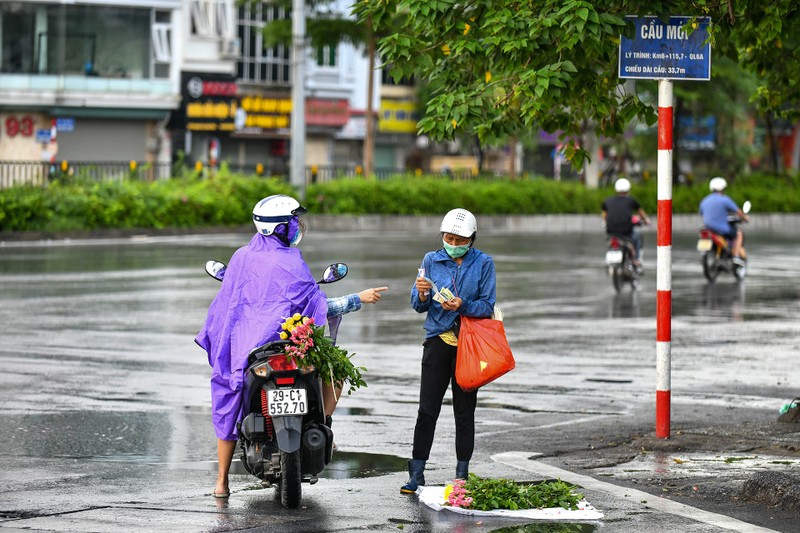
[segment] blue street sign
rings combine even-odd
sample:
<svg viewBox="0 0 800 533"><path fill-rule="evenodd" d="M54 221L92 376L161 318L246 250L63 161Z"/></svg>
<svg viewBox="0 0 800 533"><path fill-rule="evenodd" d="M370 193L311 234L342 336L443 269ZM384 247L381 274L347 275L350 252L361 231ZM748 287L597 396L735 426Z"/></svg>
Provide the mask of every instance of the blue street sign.
<svg viewBox="0 0 800 533"><path fill-rule="evenodd" d="M618 74L619 78L653 79L709 80L711 72L711 46L707 41L710 18L697 18L697 28L690 34L683 28L692 17L670 17L668 25L656 17L627 17L634 23L635 31L633 39L621 37L619 51L619 67Z"/></svg>
<svg viewBox="0 0 800 533"><path fill-rule="evenodd" d="M51 133L50 129L36 129L36 142L45 144L50 142L51 137Z"/></svg>
<svg viewBox="0 0 800 533"><path fill-rule="evenodd" d="M56 118L56 128L58 132L73 132L75 127L75 118L62 118Z"/></svg>

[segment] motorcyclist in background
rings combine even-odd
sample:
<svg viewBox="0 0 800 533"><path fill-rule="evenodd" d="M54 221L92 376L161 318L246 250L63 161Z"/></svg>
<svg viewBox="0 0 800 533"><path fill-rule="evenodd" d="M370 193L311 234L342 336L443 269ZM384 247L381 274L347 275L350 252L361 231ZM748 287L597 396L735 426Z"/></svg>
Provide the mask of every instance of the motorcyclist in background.
<svg viewBox="0 0 800 533"><path fill-rule="evenodd" d="M713 177L709 183L710 193L700 202L699 211L703 218L703 223L705 227L714 232L725 237L730 242L734 262L740 265L744 265L743 256L743 234L741 230L731 225L728 220L729 214L734 214L744 221L749 221L749 217L745 214L731 198L724 193L727 187L727 181L722 177Z"/></svg>
<svg viewBox="0 0 800 533"><path fill-rule="evenodd" d="M194 341L207 352L211 371L212 420L218 440L218 477L214 493L216 498L227 498L229 494L228 473L238 438L237 424L243 416L242 392L249 353L253 348L279 339L280 323L296 313L313 318L318 325L326 324L327 318L360 309L362 303L376 303L386 287L373 288L339 298L326 298L297 247L304 234L304 226L299 217L308 211L293 198L285 195L273 195L258 201L253 210L253 220L257 231L248 244L238 249L231 258L219 291L209 308L206 322ZM324 405L329 424L338 396L332 383L323 386Z"/></svg>
<svg viewBox="0 0 800 533"><path fill-rule="evenodd" d="M649 218L637 200L629 195L631 184L627 178L621 178L615 181L616 195L606 198L602 205L602 215L608 236L614 234L627 238L633 242L636 253L633 263L636 268L641 271L641 252L643 241L638 225L634 223L634 216L638 214L642 223L650 225Z"/></svg>

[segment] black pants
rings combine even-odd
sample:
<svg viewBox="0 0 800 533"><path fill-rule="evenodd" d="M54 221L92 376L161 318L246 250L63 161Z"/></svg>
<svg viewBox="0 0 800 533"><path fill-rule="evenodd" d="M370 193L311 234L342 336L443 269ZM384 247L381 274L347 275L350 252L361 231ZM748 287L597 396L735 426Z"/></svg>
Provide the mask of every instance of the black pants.
<svg viewBox="0 0 800 533"><path fill-rule="evenodd" d="M428 460L432 445L437 421L448 385L452 384L453 407L456 435L455 442L457 461L470 461L474 447L474 436L475 430L474 417L477 400L477 391L464 392L455 380L455 365L457 348L449 345L436 336L426 339L423 350L419 407L414 436L412 459Z"/></svg>

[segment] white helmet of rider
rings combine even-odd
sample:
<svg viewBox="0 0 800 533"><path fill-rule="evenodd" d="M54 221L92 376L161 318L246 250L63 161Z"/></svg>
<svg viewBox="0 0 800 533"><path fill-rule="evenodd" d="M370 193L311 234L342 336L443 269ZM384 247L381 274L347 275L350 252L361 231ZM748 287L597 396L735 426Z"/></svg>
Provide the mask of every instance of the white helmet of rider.
<svg viewBox="0 0 800 533"><path fill-rule="evenodd" d="M722 177L718 176L711 179L709 183L709 187L712 192L720 192L726 189L727 185L727 181Z"/></svg>
<svg viewBox="0 0 800 533"><path fill-rule="evenodd" d="M625 193L629 192L631 188L631 184L629 180L625 178L621 178L616 181L614 186L617 193Z"/></svg>
<svg viewBox="0 0 800 533"><path fill-rule="evenodd" d="M477 224L475 216L468 210L461 208L450 210L444 217L440 226L440 231L444 233L448 233L468 238L473 236L477 231Z"/></svg>
<svg viewBox="0 0 800 533"><path fill-rule="evenodd" d="M301 205L298 201L291 197L286 195L273 195L263 199L256 204L253 209L253 220L258 232L264 235L271 235L280 224L288 223L295 216L299 216L306 213L307 209Z"/></svg>

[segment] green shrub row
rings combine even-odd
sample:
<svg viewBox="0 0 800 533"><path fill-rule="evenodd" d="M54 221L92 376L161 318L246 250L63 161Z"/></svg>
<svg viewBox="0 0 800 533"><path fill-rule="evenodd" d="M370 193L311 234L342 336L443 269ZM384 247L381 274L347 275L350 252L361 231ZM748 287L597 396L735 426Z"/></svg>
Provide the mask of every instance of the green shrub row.
<svg viewBox="0 0 800 533"><path fill-rule="evenodd" d="M220 226L246 224L250 219L253 205L259 199L272 194L292 194L292 190L283 180L235 176L229 176L212 179L188 178L154 182L126 181L114 181L64 184L56 181L44 188L20 187L0 190L0 231L61 231L130 228L150 228Z"/></svg>
<svg viewBox="0 0 800 533"><path fill-rule="evenodd" d="M221 175L213 178L191 177L153 182L121 181L64 183L55 181L43 188L19 187L0 190L0 232L23 231L60 231L126 228L169 228L240 225L249 223L252 206L259 199L274 193L293 194L291 187L281 179L234 175ZM417 177L399 176L381 180L346 178L308 186L305 202L312 213L342 214L437 215L454 207L464 207L478 214L598 214L603 199L613 194L613 188L589 189L578 183L536 179L505 180L489 179L457 181L442 177ZM797 179L755 175L739 180L729 188L729 194L740 204L747 199L752 200L755 212L800 212L800 184ZM708 193L707 181L689 186L673 187L673 213L695 213L700 200ZM650 215L656 212L657 184L652 181L634 184L632 193Z"/></svg>

